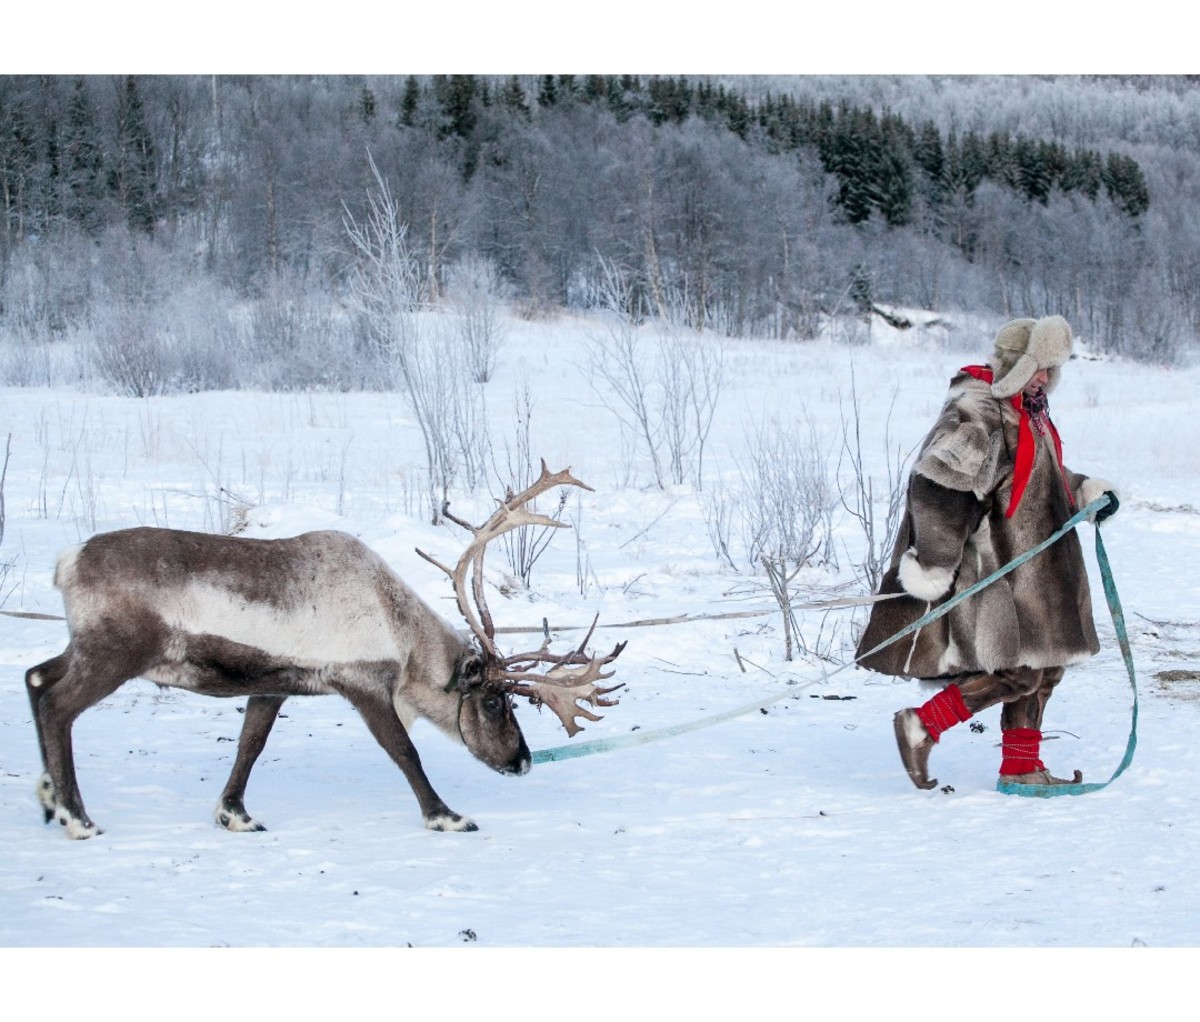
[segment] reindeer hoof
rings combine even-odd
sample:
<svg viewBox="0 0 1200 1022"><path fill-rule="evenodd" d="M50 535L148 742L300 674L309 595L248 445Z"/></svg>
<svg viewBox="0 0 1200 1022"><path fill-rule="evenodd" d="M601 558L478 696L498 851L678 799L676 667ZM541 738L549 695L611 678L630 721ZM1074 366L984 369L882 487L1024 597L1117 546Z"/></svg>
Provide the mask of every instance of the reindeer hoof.
<svg viewBox="0 0 1200 1022"><path fill-rule="evenodd" d="M434 831L472 832L479 830L478 826L470 819L452 812L425 818L425 828Z"/></svg>
<svg viewBox="0 0 1200 1022"><path fill-rule="evenodd" d="M240 811L219 805L214 814L215 820L219 825L232 832L265 832L267 828L247 814L244 810Z"/></svg>
<svg viewBox="0 0 1200 1022"><path fill-rule="evenodd" d="M55 819L65 828L68 837L75 840L84 840L102 834L103 830L88 819L78 819L59 807L54 814Z"/></svg>

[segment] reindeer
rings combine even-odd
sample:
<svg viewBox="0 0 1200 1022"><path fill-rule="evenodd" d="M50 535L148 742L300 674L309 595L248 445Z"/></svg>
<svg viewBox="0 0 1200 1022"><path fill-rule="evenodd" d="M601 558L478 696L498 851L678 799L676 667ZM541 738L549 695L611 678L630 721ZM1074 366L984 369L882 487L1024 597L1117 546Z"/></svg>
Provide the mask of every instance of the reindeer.
<svg viewBox="0 0 1200 1022"><path fill-rule="evenodd" d="M426 828L438 831L477 831L473 821L449 809L431 786L408 732L414 720L422 716L498 773L523 776L530 769L531 755L513 711L514 696L550 706L571 736L581 730L575 718L602 719L579 705L615 706L603 667L620 655L624 642L603 658L583 653L592 631L575 650L561 656L550 653L548 637L539 650L501 657L483 591L483 550L492 539L524 525L565 526L524 506L536 496L556 486L588 487L565 471L551 474L543 461L541 477L521 494L508 497L482 527L471 527L473 538L453 570L416 551L449 575L471 638L454 630L364 544L345 533L321 530L286 539L260 540L141 527L99 535L61 554L54 577L64 602L70 640L64 652L25 673L44 769L36 788L47 822L57 818L71 838L82 839L101 833L85 810L76 779L71 734L75 718L135 676L212 696L248 697L235 761L215 811L216 822L234 832L266 829L246 811L243 800L250 772L287 697L339 693L355 707L378 742L404 773L418 801ZM467 599L468 572L477 609Z"/></svg>

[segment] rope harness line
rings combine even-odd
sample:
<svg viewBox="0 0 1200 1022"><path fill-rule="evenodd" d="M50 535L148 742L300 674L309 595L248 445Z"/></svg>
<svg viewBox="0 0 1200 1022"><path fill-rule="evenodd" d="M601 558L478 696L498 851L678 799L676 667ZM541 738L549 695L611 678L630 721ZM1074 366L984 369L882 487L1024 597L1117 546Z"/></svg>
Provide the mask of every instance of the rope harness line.
<svg viewBox="0 0 1200 1022"><path fill-rule="evenodd" d="M765 708L836 675L939 618L963 601L1000 579L1062 538L1080 523L1108 505L1110 499L1105 494L1076 513L1059 529L1046 539L861 655L816 679L798 685L791 685L787 691L704 718L647 732L637 732L533 751L532 758L534 764L565 760L655 742L716 725ZM1131 762L1136 745L1137 705L1136 679L1122 610L1098 526L1096 530L1096 551L1107 601L1133 689L1133 705L1131 729L1124 757L1109 781L1103 783L1052 785L1021 785L999 781L996 789L1004 793L1040 797L1086 793L1104 788L1119 776Z"/></svg>
<svg viewBox="0 0 1200 1022"><path fill-rule="evenodd" d="M768 616L777 612L777 607L753 610L692 614L686 613L672 616L603 624L606 629L623 629L680 624L703 620L725 620ZM848 597L819 602L813 602L791 605L793 610L830 609L872 605L879 602L893 599L906 594L896 593L856 597ZM551 626L546 620L539 626L505 626L495 628L495 634L546 634L550 632L583 631L593 628L592 624ZM39 612L0 610L0 615L30 620L65 621L65 616Z"/></svg>

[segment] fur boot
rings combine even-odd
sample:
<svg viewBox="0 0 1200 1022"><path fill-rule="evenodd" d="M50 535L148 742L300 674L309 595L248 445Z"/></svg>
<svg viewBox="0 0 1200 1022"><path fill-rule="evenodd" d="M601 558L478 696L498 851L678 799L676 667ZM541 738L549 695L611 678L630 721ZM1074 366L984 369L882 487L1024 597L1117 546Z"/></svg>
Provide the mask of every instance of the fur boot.
<svg viewBox="0 0 1200 1022"><path fill-rule="evenodd" d="M937 780L928 778L928 764L930 753L934 744L934 739L925 728L915 709L907 708L896 713L894 717L894 731L902 762L910 778L916 787L927 790L936 786Z"/></svg>

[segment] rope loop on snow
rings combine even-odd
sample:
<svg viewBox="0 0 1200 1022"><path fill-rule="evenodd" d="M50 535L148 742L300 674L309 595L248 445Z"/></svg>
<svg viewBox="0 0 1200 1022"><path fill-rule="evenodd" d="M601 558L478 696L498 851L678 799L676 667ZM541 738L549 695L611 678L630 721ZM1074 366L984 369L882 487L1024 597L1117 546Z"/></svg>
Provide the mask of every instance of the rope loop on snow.
<svg viewBox="0 0 1200 1022"><path fill-rule="evenodd" d="M1041 784L1021 784L997 780L997 790L1002 793L1033 797L1048 797L1084 794L1103 789L1119 777L1132 762L1137 742L1138 696L1135 670L1123 612L1102 538L1098 525L1095 531L1095 550L1107 603L1129 678L1133 700L1131 715L1131 726L1125 752L1117 768L1108 781L1091 783Z"/></svg>

